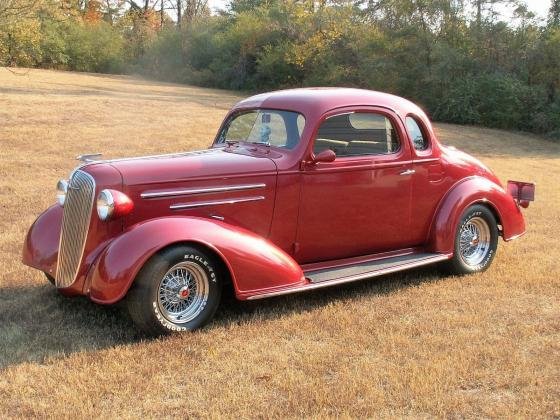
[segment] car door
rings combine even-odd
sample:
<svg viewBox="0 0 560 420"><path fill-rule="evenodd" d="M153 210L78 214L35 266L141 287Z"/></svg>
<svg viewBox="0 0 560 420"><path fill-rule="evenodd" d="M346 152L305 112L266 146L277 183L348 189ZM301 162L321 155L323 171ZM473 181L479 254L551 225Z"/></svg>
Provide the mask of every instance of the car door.
<svg viewBox="0 0 560 420"><path fill-rule="evenodd" d="M416 245L421 245L426 242L433 217L439 204L453 182L453 178L445 177L444 169L440 157L440 151L436 148L431 134L422 118L416 115L410 114L405 117L405 123L410 141L414 173L412 177L412 186L411 199L414 204L411 219L411 227L410 231L412 242Z"/></svg>
<svg viewBox="0 0 560 420"><path fill-rule="evenodd" d="M313 157L325 149L331 149L337 156L334 161L317 163L303 162L301 170L302 187L295 257L301 263L306 263L358 256L404 248L410 244L409 226L410 220L411 166L410 149L404 133L404 128L395 114L383 108L361 108L352 110L341 110L327 114L320 123L314 134L309 155Z"/></svg>

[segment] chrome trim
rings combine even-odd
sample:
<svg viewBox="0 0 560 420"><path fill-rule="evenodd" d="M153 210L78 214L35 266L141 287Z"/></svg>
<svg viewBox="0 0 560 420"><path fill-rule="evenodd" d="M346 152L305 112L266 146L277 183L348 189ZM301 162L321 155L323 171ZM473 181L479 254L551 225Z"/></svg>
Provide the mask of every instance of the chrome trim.
<svg viewBox="0 0 560 420"><path fill-rule="evenodd" d="M422 158L414 159L413 162L416 163L426 163L439 161L441 159L436 157L437 158Z"/></svg>
<svg viewBox="0 0 560 420"><path fill-rule="evenodd" d="M460 228L459 238L460 250L459 255L465 264L472 267L475 267L482 263L487 256L490 250L491 235L489 225L483 218L476 216L471 219Z"/></svg>
<svg viewBox="0 0 560 420"><path fill-rule="evenodd" d="M232 204L238 203L256 201L263 200L266 198L263 196L258 196L254 197L234 198L231 199L221 200L208 201L200 202L172 204L170 207L171 210L175 210L186 209L217 205Z"/></svg>
<svg viewBox="0 0 560 420"><path fill-rule="evenodd" d="M57 192L56 196L58 204L63 208L64 204L68 190L69 184L67 180L63 179L62 179L58 181L57 186Z"/></svg>
<svg viewBox="0 0 560 420"><path fill-rule="evenodd" d="M411 175L415 173L416 171L413 169L408 169L404 171L399 174L403 176L407 175Z"/></svg>
<svg viewBox="0 0 560 420"><path fill-rule="evenodd" d="M57 268L55 279L56 287L63 288L71 286L75 280L80 269L85 250L91 217L95 199L95 192L96 186L94 178L87 173L77 169L69 181L69 188L64 207L61 228L58 251Z"/></svg>
<svg viewBox="0 0 560 420"><path fill-rule="evenodd" d="M114 202L114 198L111 193L108 189L104 189L98 194L97 199L97 203L96 208L98 216L101 221L106 221L110 219L114 211L115 206ZM107 208L106 214L102 214L100 207L100 202L102 202L104 201Z"/></svg>
<svg viewBox="0 0 560 420"><path fill-rule="evenodd" d="M504 241L508 242L514 240L515 240L525 235L526 231L523 232L519 234L514 235L506 239L505 237L504 240ZM502 231L502 235L503 237L503 233Z"/></svg>
<svg viewBox="0 0 560 420"><path fill-rule="evenodd" d="M401 264L381 270L345 277L333 280L316 283L308 283L302 286L294 287L251 296L248 297L247 300L256 300L271 297L284 295L322 288L351 282L379 276L392 273L406 270L442 261L450 259L453 254L441 254L412 263L406 264Z"/></svg>
<svg viewBox="0 0 560 420"><path fill-rule="evenodd" d="M210 286L208 275L201 264L190 261L182 261L170 268L167 272L161 279L158 286L157 295L157 307L164 318L168 321L175 324L184 324L196 318L202 311L208 302Z"/></svg>
<svg viewBox="0 0 560 420"><path fill-rule="evenodd" d="M190 188L186 189L148 192L141 193L141 198L146 199L153 198L157 198L172 197L182 195L192 195L210 193L234 191L241 191L246 190L261 189L266 187L266 184L262 183L254 184L236 185L216 187L196 188Z"/></svg>
<svg viewBox="0 0 560 420"><path fill-rule="evenodd" d="M97 159L93 159L102 156L102 153L94 153L92 154L85 154L76 156L76 160L82 161L82 162L86 163L95 162L99 160Z"/></svg>
<svg viewBox="0 0 560 420"><path fill-rule="evenodd" d="M178 152L165 154L153 155L141 156L124 158L120 158L101 160L96 160L85 163L82 166L89 164L106 163L110 163L126 161L131 161L147 159L153 159L173 157L179 157L191 155L196 155L208 153L213 151L215 149L203 149L201 150L185 152Z"/></svg>

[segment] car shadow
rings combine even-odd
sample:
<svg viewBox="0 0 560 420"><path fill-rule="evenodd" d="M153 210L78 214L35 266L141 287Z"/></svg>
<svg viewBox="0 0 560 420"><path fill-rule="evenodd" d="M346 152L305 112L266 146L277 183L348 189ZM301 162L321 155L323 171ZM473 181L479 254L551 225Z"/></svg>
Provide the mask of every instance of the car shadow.
<svg viewBox="0 0 560 420"><path fill-rule="evenodd" d="M59 294L51 285L0 289L0 370L12 365L27 362L42 363L83 351L93 351L138 342L149 338L137 331L124 306L118 305L108 307L95 304L84 297L67 298ZM333 302L373 295L386 295L408 287L441 279L436 267L428 267L367 280L303 293L255 301L238 302L231 291L225 292L218 312L206 331L211 334L213 329L245 324L255 320L271 320L297 313L318 309Z"/></svg>
<svg viewBox="0 0 560 420"><path fill-rule="evenodd" d="M34 286L0 289L0 369L23 362L44 362L51 358L63 357L76 352L96 350L141 340L132 322L120 306L104 307L95 304L84 297L68 298L61 295L49 283L41 286Z"/></svg>
<svg viewBox="0 0 560 420"><path fill-rule="evenodd" d="M226 291L219 309L212 324L222 326L240 325L256 320L272 320L295 313L312 311L335 302L358 299L364 297L375 295L388 295L410 287L443 280L444 276L438 265L434 265L411 270L358 281L295 294L280 296L261 300L247 301L237 301L232 291Z"/></svg>

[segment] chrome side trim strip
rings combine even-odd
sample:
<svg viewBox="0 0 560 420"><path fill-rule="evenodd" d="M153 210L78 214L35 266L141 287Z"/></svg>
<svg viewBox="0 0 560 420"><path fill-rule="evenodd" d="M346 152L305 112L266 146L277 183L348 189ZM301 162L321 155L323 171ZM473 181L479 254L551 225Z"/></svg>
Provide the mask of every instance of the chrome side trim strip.
<svg viewBox="0 0 560 420"><path fill-rule="evenodd" d="M234 198L223 200L205 201L201 202L185 203L172 204L170 207L171 210L177 210L195 208L207 206L230 204L263 200L266 198L263 196L257 196L255 197Z"/></svg>
<svg viewBox="0 0 560 420"><path fill-rule="evenodd" d="M186 189L161 191L147 192L141 193L141 198L145 199L154 198L160 198L177 196L182 195L191 195L200 194L221 192L238 191L258 189L266 188L266 184L262 183L258 184L253 184L235 185L215 187L195 188L190 188Z"/></svg>
<svg viewBox="0 0 560 420"><path fill-rule="evenodd" d="M514 235L506 239L504 237L504 241L508 242L514 240L515 240L525 235L526 231L523 232L519 234L515 235ZM503 237L503 234L502 235Z"/></svg>
<svg viewBox="0 0 560 420"><path fill-rule="evenodd" d="M305 285L251 296L246 299L249 300L254 300L302 292L351 282L406 270L446 260L451 258L453 254L441 254L412 263L396 265L382 270L374 271L353 276L345 277L329 281L314 283L309 283Z"/></svg>
<svg viewBox="0 0 560 420"><path fill-rule="evenodd" d="M420 158L418 159L413 159L413 163L424 163L435 162L440 160L440 158Z"/></svg>

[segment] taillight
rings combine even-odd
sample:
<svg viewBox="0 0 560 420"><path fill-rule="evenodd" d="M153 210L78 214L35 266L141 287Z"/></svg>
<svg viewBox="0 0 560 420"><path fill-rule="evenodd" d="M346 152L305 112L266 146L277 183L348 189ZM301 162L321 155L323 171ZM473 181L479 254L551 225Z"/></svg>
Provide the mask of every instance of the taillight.
<svg viewBox="0 0 560 420"><path fill-rule="evenodd" d="M535 199L535 184L526 182L516 181L511 181L511 180L507 182L507 191L515 200L521 207L526 208L530 205L528 204Z"/></svg>

